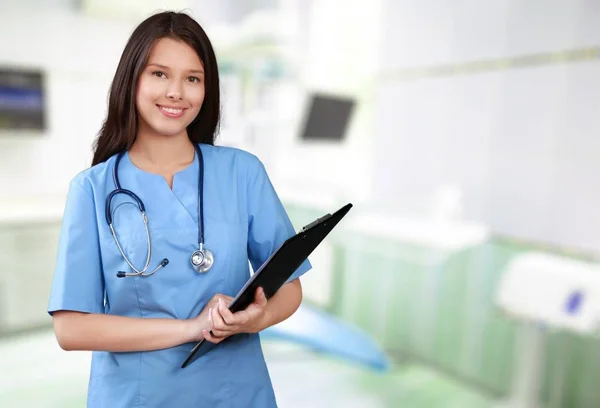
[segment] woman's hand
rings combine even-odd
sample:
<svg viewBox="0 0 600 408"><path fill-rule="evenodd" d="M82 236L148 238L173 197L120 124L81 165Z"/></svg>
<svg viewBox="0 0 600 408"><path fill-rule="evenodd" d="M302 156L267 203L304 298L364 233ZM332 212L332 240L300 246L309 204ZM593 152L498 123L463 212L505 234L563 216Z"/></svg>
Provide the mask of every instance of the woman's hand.
<svg viewBox="0 0 600 408"><path fill-rule="evenodd" d="M217 308L219 301L229 304L234 298L223 294L215 294L205 306L201 313L197 316L188 320L189 341L196 342L204 338L203 330L207 329L211 330L211 321L209 315L211 310Z"/></svg>
<svg viewBox="0 0 600 408"><path fill-rule="evenodd" d="M228 337L240 333L257 333L263 329L266 318L266 312L267 300L262 288L258 288L255 294L254 302L248 306L245 310L233 313L227 308L227 299L221 298L217 299L216 306L209 307L208 316L210 323L210 328L204 330L203 335L206 340L212 343L219 343Z"/></svg>

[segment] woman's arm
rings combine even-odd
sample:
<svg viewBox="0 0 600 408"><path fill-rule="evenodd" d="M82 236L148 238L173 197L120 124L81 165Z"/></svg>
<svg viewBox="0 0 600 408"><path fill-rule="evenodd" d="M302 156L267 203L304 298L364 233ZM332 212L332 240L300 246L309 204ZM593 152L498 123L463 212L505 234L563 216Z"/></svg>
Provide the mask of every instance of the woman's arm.
<svg viewBox="0 0 600 408"><path fill-rule="evenodd" d="M189 342L198 341L203 337L202 330L210 326L208 310L217 306L220 297L227 302L232 298L222 295L216 295L209 303L202 313L195 318L186 320L150 318L136 318L111 315L86 313L71 311L58 311L53 313L54 332L60 347L65 350L76 350L126 352L156 350L172 347Z"/></svg>
<svg viewBox="0 0 600 408"><path fill-rule="evenodd" d="M302 301L302 287L299 278L283 285L267 303L263 317L257 324L253 331L258 332L277 324L285 320L295 313Z"/></svg>
<svg viewBox="0 0 600 408"><path fill-rule="evenodd" d="M109 351L116 352L153 350L171 347L190 341L190 333L185 321L168 319L148 319L99 314L84 313L69 311L56 311L53 316L53 320L55 335L61 348L69 351L74 350Z"/></svg>

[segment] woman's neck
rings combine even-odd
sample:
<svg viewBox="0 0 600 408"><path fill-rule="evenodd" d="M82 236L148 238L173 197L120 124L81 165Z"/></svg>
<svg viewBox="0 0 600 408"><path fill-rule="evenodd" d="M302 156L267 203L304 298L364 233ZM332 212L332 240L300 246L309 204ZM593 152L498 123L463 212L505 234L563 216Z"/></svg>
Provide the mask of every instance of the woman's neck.
<svg viewBox="0 0 600 408"><path fill-rule="evenodd" d="M195 151L193 144L185 133L175 136L152 136L146 133L139 133L129 152L131 158L141 167L153 172L161 173L166 172L175 172L193 162Z"/></svg>

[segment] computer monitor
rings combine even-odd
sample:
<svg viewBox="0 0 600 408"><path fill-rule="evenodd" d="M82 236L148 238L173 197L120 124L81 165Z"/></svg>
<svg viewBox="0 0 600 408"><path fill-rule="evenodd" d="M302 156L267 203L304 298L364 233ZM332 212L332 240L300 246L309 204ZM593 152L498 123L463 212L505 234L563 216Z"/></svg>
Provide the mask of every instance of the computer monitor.
<svg viewBox="0 0 600 408"><path fill-rule="evenodd" d="M315 93L310 96L305 122L299 138L304 141L331 141L335 142L344 140L356 103L354 99L345 96L320 93Z"/></svg>
<svg viewBox="0 0 600 408"><path fill-rule="evenodd" d="M42 131L46 129L46 109L43 79L43 73L37 70L0 67L0 131L13 130Z"/></svg>

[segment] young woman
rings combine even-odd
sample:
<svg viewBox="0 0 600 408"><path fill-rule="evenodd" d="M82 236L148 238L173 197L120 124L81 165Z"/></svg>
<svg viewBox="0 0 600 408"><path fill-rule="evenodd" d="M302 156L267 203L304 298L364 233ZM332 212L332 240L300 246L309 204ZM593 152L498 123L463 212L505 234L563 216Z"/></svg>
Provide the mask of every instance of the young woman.
<svg viewBox="0 0 600 408"><path fill-rule="evenodd" d="M232 315L226 305L250 277L249 262L257 269L284 240L296 233L259 159L243 150L213 146L219 120L219 77L214 51L203 29L189 15L167 12L150 17L135 29L124 50L112 84L107 117L96 142L92 167L78 174L71 182L65 210L55 273L48 309L53 318L56 337L63 350L93 350L87 407L275 407L276 401L261 348L258 332L293 315L301 302L302 291L299 277L311 267L307 260L268 302L259 288L250 307ZM203 338L212 343L221 343L185 369L180 368L195 342Z"/></svg>

